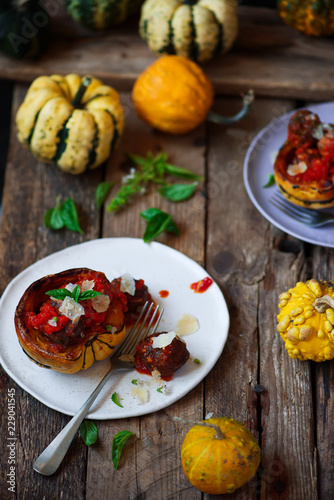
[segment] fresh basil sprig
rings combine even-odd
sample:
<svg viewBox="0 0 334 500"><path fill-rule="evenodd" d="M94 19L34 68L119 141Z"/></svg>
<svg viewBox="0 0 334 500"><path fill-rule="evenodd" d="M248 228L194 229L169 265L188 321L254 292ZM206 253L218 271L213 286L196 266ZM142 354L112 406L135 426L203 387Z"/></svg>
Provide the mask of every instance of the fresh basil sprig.
<svg viewBox="0 0 334 500"><path fill-rule="evenodd" d="M171 175L188 180L202 180L202 177L186 169L167 163L167 153L161 152L154 157L150 151L146 158L132 154L127 155L130 160L135 164L136 168L131 169L130 174L124 178L124 184L108 205L107 210L112 211L118 210L128 203L133 195L143 192L149 183L163 185L167 188L171 189L171 185L165 181L165 175ZM182 187L183 193L181 198L180 196L180 188L176 188L179 192L177 197L173 200L173 193L169 196L161 193L171 201L181 201L188 198L194 191L196 186L192 184L186 196L186 188Z"/></svg>
<svg viewBox="0 0 334 500"><path fill-rule="evenodd" d="M72 198L69 198L62 203L60 201L61 197L57 197L56 202L56 206L47 210L44 216L44 223L47 228L54 230L58 230L64 227L81 234L85 234L84 233L80 226L76 207L74 202Z"/></svg>
<svg viewBox="0 0 334 500"><path fill-rule="evenodd" d="M170 232L176 235L180 235L180 232L178 228L172 218L171 215L156 208L150 208L140 213L140 215L148 221L144 234L143 238L144 242L149 242L156 238L160 234L164 231Z"/></svg>
<svg viewBox="0 0 334 500"><path fill-rule="evenodd" d="M134 433L130 431L124 430L116 434L113 439L112 446L112 451L111 456L112 460L115 470L117 470L121 455L124 446L127 441L130 437L134 435Z"/></svg>
<svg viewBox="0 0 334 500"><path fill-rule="evenodd" d="M80 435L84 442L87 446L90 446L96 442L98 437L98 431L96 426L94 422L88 420L84 420L81 425L80 428Z"/></svg>
<svg viewBox="0 0 334 500"><path fill-rule="evenodd" d="M103 293L92 290L88 290L80 293L80 289L78 285L76 285L72 292L71 292L65 288L56 289L45 292L48 295L56 299L63 300L68 296L69 297L73 299L77 302L81 300L85 300L90 299L102 294Z"/></svg>

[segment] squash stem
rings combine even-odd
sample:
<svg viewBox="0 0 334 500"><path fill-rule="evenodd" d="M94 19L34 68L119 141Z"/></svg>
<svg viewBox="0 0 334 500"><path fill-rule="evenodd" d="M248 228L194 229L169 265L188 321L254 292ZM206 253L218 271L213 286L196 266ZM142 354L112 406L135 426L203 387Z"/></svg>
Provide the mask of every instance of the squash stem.
<svg viewBox="0 0 334 500"><path fill-rule="evenodd" d="M206 119L214 123L223 124L227 125L234 123L240 120L246 116L254 99L254 90L249 90L246 95L243 95L243 106L241 110L235 115L231 117L224 117L216 113L211 110L208 113Z"/></svg>
<svg viewBox="0 0 334 500"><path fill-rule="evenodd" d="M76 108L80 106L82 98L87 88L91 83L91 77L89 76L85 76L82 81L75 96L72 101L72 105Z"/></svg>
<svg viewBox="0 0 334 500"><path fill-rule="evenodd" d="M334 300L331 296L327 295L322 296L322 297L315 299L313 305L317 311L317 312L322 313L323 313L329 308L334 308Z"/></svg>
<svg viewBox="0 0 334 500"><path fill-rule="evenodd" d="M174 420L195 425L214 428L216 432L215 437L217 439L222 440L220 439L225 439L225 435L220 428L220 427L215 424L209 422L201 421L194 421L185 419L178 417L174 416Z"/></svg>

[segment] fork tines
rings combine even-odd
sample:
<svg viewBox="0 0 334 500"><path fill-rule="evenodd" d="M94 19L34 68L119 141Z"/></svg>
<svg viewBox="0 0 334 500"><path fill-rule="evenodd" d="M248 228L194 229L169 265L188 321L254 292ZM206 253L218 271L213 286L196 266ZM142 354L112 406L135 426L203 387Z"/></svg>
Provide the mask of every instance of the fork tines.
<svg viewBox="0 0 334 500"><path fill-rule="evenodd" d="M284 213L290 217L294 217L298 220L303 220L304 223L312 223L314 215L313 212L305 208L300 207L296 205L293 205L286 201L284 197L277 193L270 200L270 202Z"/></svg>

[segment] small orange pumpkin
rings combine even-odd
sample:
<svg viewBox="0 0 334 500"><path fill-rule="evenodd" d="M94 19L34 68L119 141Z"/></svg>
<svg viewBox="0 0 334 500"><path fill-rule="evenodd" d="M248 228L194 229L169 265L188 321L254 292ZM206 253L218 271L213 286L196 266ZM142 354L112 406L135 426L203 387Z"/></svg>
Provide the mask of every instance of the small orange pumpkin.
<svg viewBox="0 0 334 500"><path fill-rule="evenodd" d="M257 470L261 459L261 453L258 443L252 434L241 422L225 417L208 419L193 426L186 435L181 450L181 462L185 474L194 487L203 492L211 494L218 494L231 493L245 484L253 477Z"/></svg>
<svg viewBox="0 0 334 500"><path fill-rule="evenodd" d="M253 91L249 91L243 98L243 106L240 112L231 117L223 117L211 111L214 98L214 91L212 83L196 63L182 56L174 55L165 55L146 68L136 81L133 88L132 97L136 114L148 125L161 131L176 135L186 133L195 128L206 119L221 124L231 124L243 118L247 113L253 100Z"/></svg>

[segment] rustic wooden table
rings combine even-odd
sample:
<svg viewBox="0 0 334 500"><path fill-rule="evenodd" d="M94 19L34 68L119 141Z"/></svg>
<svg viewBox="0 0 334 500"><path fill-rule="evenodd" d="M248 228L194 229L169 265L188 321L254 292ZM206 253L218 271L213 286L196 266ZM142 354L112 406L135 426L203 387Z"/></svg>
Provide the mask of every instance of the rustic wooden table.
<svg viewBox="0 0 334 500"><path fill-rule="evenodd" d="M121 90L126 116L126 129L121 146L104 167L78 177L62 174L55 168L37 162L17 143L13 121L5 177L0 235L0 286L1 292L18 273L39 259L67 246L97 238L128 236L142 238L144 227L138 212L148 207L156 206L171 213L181 230L181 236L161 235L159 241L182 252L203 266L219 285L227 301L231 320L229 335L223 354L207 377L183 399L160 411L142 417L98 422L99 440L89 449L77 435L60 469L50 478L33 471L32 462L70 418L49 408L22 390L1 368L1 462L0 495L2 499L64 499L68 500L141 499L153 500L210 498L191 486L183 472L180 460L181 445L188 427L174 422L173 416L199 421L211 412L216 416L225 415L244 422L257 438L262 450L262 461L256 477L228 498L241 500L270 499L309 500L334 498L334 456L331 445L334 429L331 418L334 408L334 364L331 360L320 364L290 360L276 329L278 293L307 278L333 279L334 254L331 249L303 243L277 229L261 216L246 194L242 173L244 157L249 144L258 131L279 115L311 100L327 100L333 96L333 42L329 40L310 40L282 25L275 12L241 9L241 28L237 46L227 56L207 64L204 68L213 79L217 92L214 109L225 114L233 114L240 106L239 92L254 87L256 99L249 115L241 122L228 128L206 123L185 136L173 137L151 130L138 120L133 111L129 89L135 77L153 57L135 34L130 34L130 40L120 31L116 33L114 44L105 50L108 40L102 37L76 39L69 45L65 38L36 64L11 63L0 57L3 77L23 82L16 85L12 111L14 115L25 94L28 80L42 73L76 71L103 77ZM137 199L130 207L116 215L97 210L94 199L96 185L103 180L112 180L118 186L124 173L124 153L130 151L144 156L148 152L166 151L172 163L191 169L206 177L194 197L185 203L173 204L151 192ZM43 213L53 205L58 195L75 198L85 235L68 231L52 232L43 226ZM8 413L7 392L15 391L16 446L15 451L15 494L8 491L9 451L7 445ZM122 429L132 430L137 438L124 448L120 469L114 470L110 458L112 437ZM101 63L89 68L97 52ZM61 47L68 49L66 60L60 57ZM254 391L258 384L263 386L263 392Z"/></svg>

